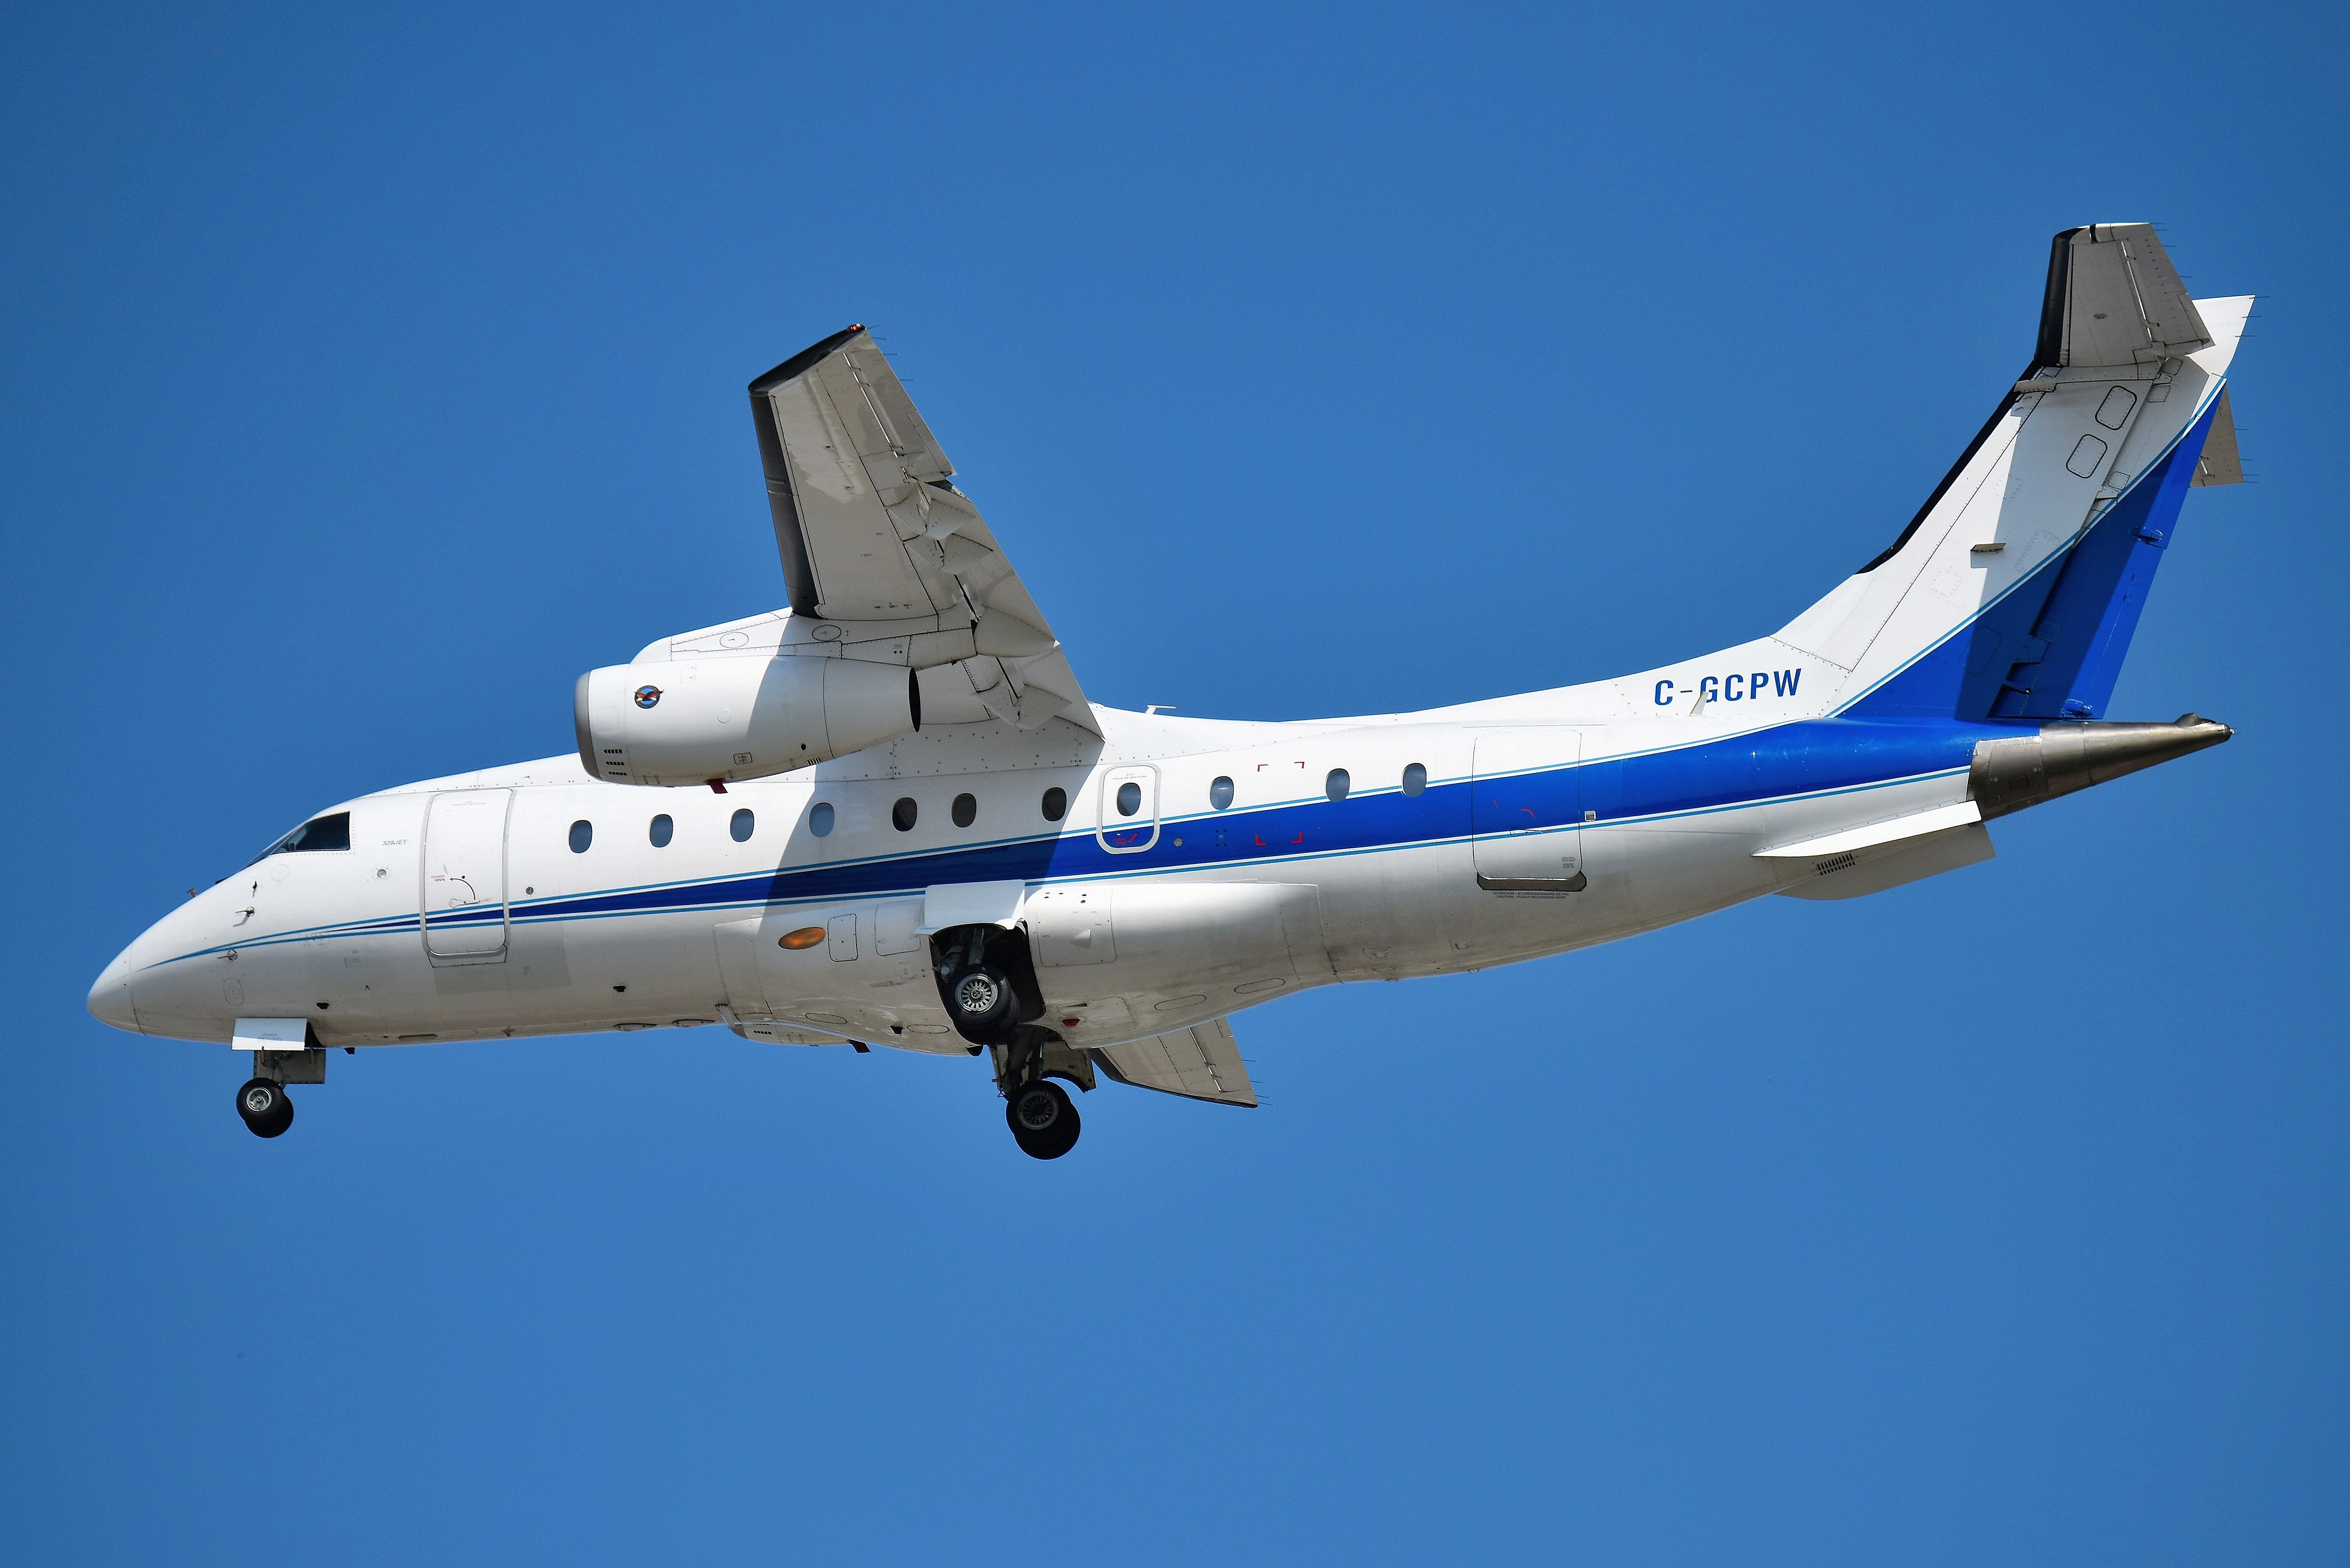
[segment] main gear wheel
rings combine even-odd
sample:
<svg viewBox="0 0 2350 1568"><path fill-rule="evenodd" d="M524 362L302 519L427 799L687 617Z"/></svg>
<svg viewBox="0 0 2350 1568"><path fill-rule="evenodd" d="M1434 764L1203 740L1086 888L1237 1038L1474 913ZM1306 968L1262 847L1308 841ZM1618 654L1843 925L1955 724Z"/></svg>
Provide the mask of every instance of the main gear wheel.
<svg viewBox="0 0 2350 1568"><path fill-rule="evenodd" d="M1040 1079L1014 1090L1007 1098L1006 1121L1019 1147L1033 1158L1048 1160L1060 1158L1075 1147L1082 1128L1077 1110L1066 1091L1053 1080Z"/></svg>

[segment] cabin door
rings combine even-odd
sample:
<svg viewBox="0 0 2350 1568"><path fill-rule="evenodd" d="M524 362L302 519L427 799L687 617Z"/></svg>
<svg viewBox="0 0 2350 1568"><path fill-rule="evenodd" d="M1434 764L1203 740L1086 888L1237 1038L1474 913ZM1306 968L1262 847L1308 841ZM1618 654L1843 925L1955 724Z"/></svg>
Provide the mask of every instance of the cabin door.
<svg viewBox="0 0 2350 1568"><path fill-rule="evenodd" d="M486 962L502 961L506 950L508 918L505 881L506 826L513 792L507 788L445 792L434 795L428 806L422 858L421 909L426 948L431 959Z"/></svg>
<svg viewBox="0 0 2350 1568"><path fill-rule="evenodd" d="M1474 737L1471 822L1473 863L1479 885L1493 890L1576 891L1586 887L1581 840L1580 732L1568 727L1528 727L1490 731Z"/></svg>

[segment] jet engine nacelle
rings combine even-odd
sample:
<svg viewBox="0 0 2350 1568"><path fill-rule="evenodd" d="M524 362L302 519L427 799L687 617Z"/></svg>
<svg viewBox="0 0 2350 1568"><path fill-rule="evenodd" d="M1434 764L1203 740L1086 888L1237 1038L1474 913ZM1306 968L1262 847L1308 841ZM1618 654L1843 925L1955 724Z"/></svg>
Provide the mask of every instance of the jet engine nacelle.
<svg viewBox="0 0 2350 1568"><path fill-rule="evenodd" d="M575 722L581 758L591 776L610 782L664 786L754 779L802 767L919 731L921 718L915 672L901 666L834 658L794 656L767 659L750 656L600 668L580 677L575 691Z"/></svg>

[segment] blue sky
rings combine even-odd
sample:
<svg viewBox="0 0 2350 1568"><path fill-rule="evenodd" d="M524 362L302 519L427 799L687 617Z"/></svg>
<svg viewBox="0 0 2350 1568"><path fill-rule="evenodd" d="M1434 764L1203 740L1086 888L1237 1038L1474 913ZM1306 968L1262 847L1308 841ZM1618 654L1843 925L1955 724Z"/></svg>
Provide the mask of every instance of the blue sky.
<svg viewBox="0 0 2350 1568"><path fill-rule="evenodd" d="M22 1563L2335 1563L2350 1530L2350 1063L2344 1054L2341 429L2344 25L2318 7L1530 8L155 7L17 5L0 19L8 664L15 676L13 1079L0 1144L0 1536ZM2192 494L2113 705L2118 718L2207 711L2240 727L2230 745L1999 824L1996 862L1847 905L1774 899L1607 949L1450 981L1317 992L1242 1018L1265 1107L1240 1114L1105 1086L1071 1158L1022 1159L976 1064L751 1046L714 1030L340 1056L285 1140L244 1134L227 1051L114 1034L81 1011L88 980L140 927L327 802L402 781L568 749L571 680L660 636L783 603L743 384L848 320L871 322L1099 701L1263 718L1400 710L1619 673L1767 632L1888 543L2029 356L2049 234L2082 221L2158 221L2196 290L2263 295L2234 394L2252 485Z"/></svg>

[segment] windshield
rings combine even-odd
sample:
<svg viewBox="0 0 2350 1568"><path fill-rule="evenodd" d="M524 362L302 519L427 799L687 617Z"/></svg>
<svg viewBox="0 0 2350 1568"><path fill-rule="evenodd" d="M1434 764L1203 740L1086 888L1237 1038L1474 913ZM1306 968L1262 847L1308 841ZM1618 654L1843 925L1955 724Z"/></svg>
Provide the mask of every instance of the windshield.
<svg viewBox="0 0 2350 1568"><path fill-rule="evenodd" d="M255 857L252 865L279 853L324 851L347 851L350 848L349 813L341 812L312 819L288 834Z"/></svg>

